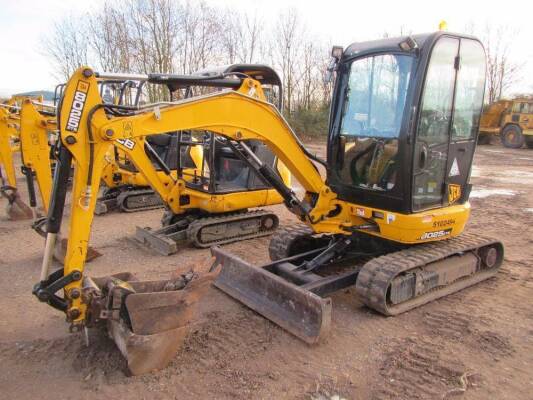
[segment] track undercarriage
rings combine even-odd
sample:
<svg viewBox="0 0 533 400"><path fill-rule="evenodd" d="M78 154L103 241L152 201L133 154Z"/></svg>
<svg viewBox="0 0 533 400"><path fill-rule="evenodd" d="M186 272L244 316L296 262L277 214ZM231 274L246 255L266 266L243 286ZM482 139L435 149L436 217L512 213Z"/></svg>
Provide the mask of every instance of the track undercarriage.
<svg viewBox="0 0 533 400"><path fill-rule="evenodd" d="M149 188L138 188L126 185L115 188L107 189L97 201L95 209L95 214L100 215L113 211L128 212L135 212L161 208L163 207L163 203L159 195L153 190Z"/></svg>
<svg viewBox="0 0 533 400"><path fill-rule="evenodd" d="M325 296L335 291L354 285L361 301L369 307L385 315L397 315L490 278L496 274L503 260L503 245L498 241L466 233L460 237L441 242L407 246L384 241L374 237L358 233L348 237L316 235L307 226L292 226L279 230L272 239L269 251L273 262L257 268L219 248L213 248L212 252L216 259L214 266L221 264L222 269L215 283L217 287L308 343L315 343L327 334L331 321L331 300Z"/></svg>
<svg viewBox="0 0 533 400"><path fill-rule="evenodd" d="M141 244L154 250L163 255L169 255L177 252L179 244L191 244L195 247L202 248L270 235L275 231L279 223L278 217L274 213L263 210L248 211L244 210L240 212L225 214L217 216L211 216L205 213L191 213L180 216L163 217L163 228L156 230L145 228L137 227L135 239Z"/></svg>

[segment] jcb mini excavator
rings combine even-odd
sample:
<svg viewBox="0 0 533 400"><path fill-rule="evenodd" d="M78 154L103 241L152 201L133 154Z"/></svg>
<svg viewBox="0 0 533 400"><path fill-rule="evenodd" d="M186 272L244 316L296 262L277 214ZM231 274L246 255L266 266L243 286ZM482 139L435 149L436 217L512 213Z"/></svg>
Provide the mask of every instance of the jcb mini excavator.
<svg viewBox="0 0 533 400"><path fill-rule="evenodd" d="M330 72L336 74L329 121L327 161L321 161L328 171L325 183L303 150L288 145L291 133L283 123L279 124L284 147L274 151L283 161L289 154L294 163L288 168L303 184L306 194L303 200L296 200L290 192L284 191L286 202L304 224L280 229L271 239L269 251L272 262L258 268L219 248L211 249L215 259L214 268L221 263L222 269L215 283L217 287L308 343L315 343L328 334L331 322L331 301L327 294L354 285L359 299L367 306L384 315L397 315L495 276L503 260L503 244L497 240L470 233L463 233L470 211L468 199L471 188L469 181L478 132L485 85L485 54L482 44L473 37L441 31L434 33L351 44L346 50L333 47ZM248 136L225 134L235 141ZM272 140L273 134L267 133L264 140Z"/></svg>
<svg viewBox="0 0 533 400"><path fill-rule="evenodd" d="M126 182L129 170L133 173L132 182L137 182L137 187L142 186L141 182L160 198L166 208L160 229L137 227L136 238L138 242L164 255L177 253L179 244L188 243L200 248L268 235L272 233L278 224L277 216L271 212L262 210L247 212L248 208L277 204L283 200L274 189L268 187L260 176L250 171L246 164L235 155L224 139L208 131L180 131L147 136L139 139L116 139L115 144L115 161L106 166L102 174L104 182L108 182L114 173L110 168L119 168L122 182ZM208 69L195 73L196 80L180 83L152 80L152 84L162 84L168 87L171 94L188 98L196 91L218 90L203 83L214 75L221 75L251 73L255 75L262 88L277 99L280 107L281 91L281 81L274 71L264 66L253 66L254 70L250 71L250 65L236 64L215 69ZM287 170L264 145L256 141L249 144L255 154L264 162L276 167L285 184L290 185L290 175ZM116 203L133 209L138 200L151 195L144 189L136 189L132 186L131 190L124 191L116 197ZM180 202L166 202L178 182L178 177L187 183L190 193L180 191ZM140 80L135 88L142 87L147 81ZM97 204L96 214L102 201L101 197Z"/></svg>
<svg viewBox="0 0 533 400"><path fill-rule="evenodd" d="M271 68L259 65L244 65L231 71L203 76L148 75L140 78L152 83L190 91L191 87L209 87L223 90L208 95L189 97L177 102L167 102L141 106L127 106L104 103L98 91L98 80L118 77L111 74L97 74L89 68L79 69L67 83L58 112L60 143L46 230L47 236L40 282L34 287L34 294L41 300L66 313L72 330L95 327L107 323L108 330L127 359L131 372L137 374L166 365L183 339L192 306L211 278L192 279L195 275L188 274L175 281L137 282L128 274L95 279L84 276L83 272L91 226L101 178L109 152L118 142L126 155L168 206L172 220L190 240L203 246L245 238L271 234L278 225L277 215L267 211L246 212L248 208L280 203L282 198L259 171L254 173L242 156L242 147L270 168L268 172L284 185L289 183L289 175L278 171L278 160L252 139L234 145L222 136L219 127L208 118L206 124L201 123L209 109L196 113L189 122L162 117L170 105L203 103L210 98L216 98L231 89L261 104L268 105L263 88L280 80ZM64 267L49 274L54 245L61 224L71 163L74 167L70 223ZM175 131L178 142L175 164L177 175L174 179L170 170L147 143L147 137ZM154 156L155 163L170 177L169 181L158 180L158 171L149 156ZM113 124L101 137L101 128ZM195 151L197 147L203 150L199 158ZM179 128L162 129L162 121L169 127ZM60 290L64 291L63 297L55 294Z"/></svg>
<svg viewBox="0 0 533 400"><path fill-rule="evenodd" d="M51 142L57 139L56 135L57 127L55 108L42 106L29 98L25 98L22 103L20 113L20 141L21 151L22 171L26 178L30 205L34 210L34 215L37 215L37 198L34 183L34 177L37 182L39 190L42 206L46 214L49 206L50 196L52 188L52 170L53 160L51 152Z"/></svg>
<svg viewBox="0 0 533 400"><path fill-rule="evenodd" d="M331 323L331 302L327 294L354 285L361 302L385 315L395 315L495 276L503 260L503 246L499 241L463 232L469 216L470 174L484 93L485 56L482 44L473 37L445 32L434 33L351 44L346 50L334 47L331 70L336 76L330 116L327 162L309 154L275 106L256 96L261 86L251 76L213 77L210 82L231 89L162 105L152 105L127 116L108 119L97 95L95 71L81 67L69 80L61 111L61 162L77 161L69 248L64 268L48 276L48 250L44 258L41 282L33 289L38 298L65 312L74 330L106 320L121 350L134 344L126 338L136 336L137 307L154 311L183 310L174 304L165 310L143 299L145 288L114 279L98 283L83 274L84 256L95 199L93 191L99 180L99 166L112 140L127 137L133 140L146 134L185 130L207 130L217 133L282 195L286 205L303 224L282 229L270 242L271 263L257 268L219 248L212 248L216 265L223 265L214 285L304 340L313 344L326 335ZM301 199L285 185L273 169L255 156L246 143L251 139L265 143L301 183L306 192ZM47 250L58 231L64 199L60 188L64 173L60 166L56 176L55 207L50 211ZM152 336L163 335L179 323L157 326L160 330L142 333L147 344ZM321 163L327 168L327 180L323 180L314 163ZM164 75L167 81L182 82L190 77ZM159 313L154 321L166 321L175 313ZM165 365L159 362L136 372ZM137 367L144 355L138 352ZM54 294L62 288L63 296Z"/></svg>
<svg viewBox="0 0 533 400"><path fill-rule="evenodd" d="M20 107L11 99L9 103L0 104L0 194L8 200L8 204L6 209L9 220L17 220L30 219L34 216L32 210L21 198L17 188L14 159L14 153L20 150L20 143L14 143L19 141L20 119L19 113ZM6 177L3 176L2 169L4 170Z"/></svg>

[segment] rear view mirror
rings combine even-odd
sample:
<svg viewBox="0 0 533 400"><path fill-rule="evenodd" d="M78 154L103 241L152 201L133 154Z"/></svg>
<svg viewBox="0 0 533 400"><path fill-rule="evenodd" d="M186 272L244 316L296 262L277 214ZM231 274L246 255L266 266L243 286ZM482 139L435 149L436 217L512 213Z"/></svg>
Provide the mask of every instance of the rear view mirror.
<svg viewBox="0 0 533 400"><path fill-rule="evenodd" d="M331 53L331 57L337 60L338 62L341 58L343 53L343 47L341 46L333 46L332 49Z"/></svg>
<svg viewBox="0 0 533 400"><path fill-rule="evenodd" d="M331 57L332 57L324 76L324 83L327 84L331 83L333 80L334 73L343 53L343 47L339 46L333 46L332 49L331 53Z"/></svg>

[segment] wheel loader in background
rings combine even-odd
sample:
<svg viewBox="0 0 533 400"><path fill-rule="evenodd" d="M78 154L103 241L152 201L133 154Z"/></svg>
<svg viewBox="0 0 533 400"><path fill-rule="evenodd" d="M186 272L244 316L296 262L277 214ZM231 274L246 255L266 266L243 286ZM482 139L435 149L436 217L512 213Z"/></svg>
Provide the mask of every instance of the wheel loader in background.
<svg viewBox="0 0 533 400"><path fill-rule="evenodd" d="M492 136L499 135L502 143L505 147L512 148L521 148L524 144L529 148L533 148L533 97L521 97L511 100L500 100L487 106L481 117L478 142L481 144L489 144Z"/></svg>
<svg viewBox="0 0 533 400"><path fill-rule="evenodd" d="M123 354L127 356L133 374L165 366L181 341L173 330L185 328L188 322L176 315L197 299L182 281L178 291L157 292L162 286L131 283L117 276L97 281L84 274L84 259L103 157L115 139L137 140L145 135L172 131L207 130L218 134L229 148L278 191L287 207L303 224L287 226L272 238L269 250L272 262L258 268L214 246L215 267L222 266L214 285L308 343L315 343L326 335L331 323L331 299L326 296L334 291L354 285L360 301L384 315L395 315L495 276L503 260L503 247L500 241L463 232L469 216L470 172L476 143L485 84L485 56L482 44L474 37L443 32L351 44L346 50L334 47L331 71L336 77L330 116L327 162L308 152L275 106L263 100L260 83L249 75L221 75L203 79L204 83L229 89L212 94L130 110L131 114L108 118L96 89L96 73L88 67L77 70L68 82L61 111L61 136L60 165L54 181L53 206L49 213L47 242L40 282L35 285L34 295L65 313L73 331L105 323ZM65 168L72 160L76 163L69 249L63 268L49 275L49 250L59 229L65 196L61 184L65 179ZM284 184L275 170L255 156L247 143L252 139L264 143L284 163L306 191L300 198ZM199 77L168 75L148 75L147 80L187 85ZM183 181L169 197L168 202L179 202L178 189L188 186ZM314 163L325 165L328 177L324 180ZM151 357L153 349L168 356L155 362Z"/></svg>

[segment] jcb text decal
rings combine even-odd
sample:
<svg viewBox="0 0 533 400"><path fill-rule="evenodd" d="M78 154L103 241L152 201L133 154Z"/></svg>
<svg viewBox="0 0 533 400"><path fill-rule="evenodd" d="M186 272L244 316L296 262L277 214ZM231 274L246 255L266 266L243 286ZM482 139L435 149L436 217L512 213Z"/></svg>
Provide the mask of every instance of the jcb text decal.
<svg viewBox="0 0 533 400"><path fill-rule="evenodd" d="M116 143L117 142L126 148L130 150L133 150L134 146L135 148L136 143L134 140L130 139L116 139Z"/></svg>
<svg viewBox="0 0 533 400"><path fill-rule="evenodd" d="M421 236L419 240L423 240L434 239L443 237L448 236L451 234L452 229L451 228L449 229L431 232L426 232Z"/></svg>
<svg viewBox="0 0 533 400"><path fill-rule="evenodd" d="M74 96L67 122L66 130L74 133L78 132L80 122L82 113L84 108L87 97L87 93L89 88L89 84L83 81L78 81L77 87Z"/></svg>

